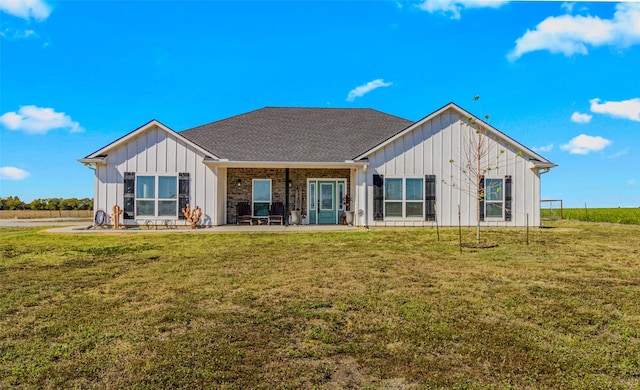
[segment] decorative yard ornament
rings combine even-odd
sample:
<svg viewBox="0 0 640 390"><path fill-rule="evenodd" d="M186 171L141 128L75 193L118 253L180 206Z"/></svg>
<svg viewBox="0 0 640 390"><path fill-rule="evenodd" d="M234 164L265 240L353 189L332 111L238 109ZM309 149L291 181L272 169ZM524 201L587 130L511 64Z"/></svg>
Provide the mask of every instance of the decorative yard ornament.
<svg viewBox="0 0 640 390"><path fill-rule="evenodd" d="M114 227L114 229L119 229L123 226L120 225L120 215L123 214L123 211L119 205L114 205L112 209L112 214L110 218L113 223Z"/></svg>
<svg viewBox="0 0 640 390"><path fill-rule="evenodd" d="M188 204L185 206L187 207L182 209L183 214L188 222L189 222L192 229L196 229L197 228L197 224L203 214L200 207L196 206L193 210L190 209L190 205Z"/></svg>

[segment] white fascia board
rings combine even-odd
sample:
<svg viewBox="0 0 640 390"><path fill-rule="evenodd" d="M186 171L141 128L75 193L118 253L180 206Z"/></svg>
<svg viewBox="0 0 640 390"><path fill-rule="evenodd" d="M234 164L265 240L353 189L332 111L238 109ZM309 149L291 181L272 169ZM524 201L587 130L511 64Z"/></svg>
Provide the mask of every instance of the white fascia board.
<svg viewBox="0 0 640 390"><path fill-rule="evenodd" d="M212 159L218 159L218 157L213 155L208 151L184 137L179 133L162 124L162 123L154 119L142 126L134 130L118 139L86 157L85 159L91 159L103 155L107 155L109 151L123 144L125 144L142 133L156 126L161 129L181 140L191 147L199 151L207 156L213 156Z"/></svg>
<svg viewBox="0 0 640 390"><path fill-rule="evenodd" d="M548 169L553 168L558 166L558 164L551 163L549 162L545 162L534 160L530 160L531 165L532 163L532 168L530 168L535 170L540 169Z"/></svg>
<svg viewBox="0 0 640 390"><path fill-rule="evenodd" d="M232 168L334 168L338 169L353 168L362 168L369 165L369 161L356 161L334 162L314 162L292 161L236 161L222 160L206 159L202 162L208 166L212 166Z"/></svg>
<svg viewBox="0 0 640 390"><path fill-rule="evenodd" d="M106 165L107 163L107 156L100 156L102 157L88 158L78 159L77 161L88 166L95 165Z"/></svg>

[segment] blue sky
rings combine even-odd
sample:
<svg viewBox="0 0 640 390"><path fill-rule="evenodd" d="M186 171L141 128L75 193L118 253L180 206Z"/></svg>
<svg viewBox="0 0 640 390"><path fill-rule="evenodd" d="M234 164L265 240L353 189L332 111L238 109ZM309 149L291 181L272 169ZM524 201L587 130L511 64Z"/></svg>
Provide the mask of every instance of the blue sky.
<svg viewBox="0 0 640 390"><path fill-rule="evenodd" d="M18 196L27 203L36 198L93 196L93 172L76 161L154 118L178 131L266 106L368 107L416 121L452 101L479 116L490 115L492 125L559 165L542 178L542 199L563 199L566 207L640 207L640 3L460 1L231 1L76 1L0 0L0 197Z"/></svg>

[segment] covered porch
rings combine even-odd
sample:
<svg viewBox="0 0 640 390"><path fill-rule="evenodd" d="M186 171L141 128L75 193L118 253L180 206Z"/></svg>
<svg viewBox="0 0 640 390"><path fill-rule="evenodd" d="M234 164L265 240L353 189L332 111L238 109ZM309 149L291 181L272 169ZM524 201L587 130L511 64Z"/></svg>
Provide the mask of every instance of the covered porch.
<svg viewBox="0 0 640 390"><path fill-rule="evenodd" d="M354 196L356 168L352 162L321 166L274 166L270 167L250 166L226 166L226 192L224 198L226 202L226 223L232 225L250 221L259 224L268 224L269 215L279 203L282 207L283 225L338 225L344 222L345 210L355 210ZM240 203L249 204L250 220L246 216L238 215L242 209L238 207Z"/></svg>

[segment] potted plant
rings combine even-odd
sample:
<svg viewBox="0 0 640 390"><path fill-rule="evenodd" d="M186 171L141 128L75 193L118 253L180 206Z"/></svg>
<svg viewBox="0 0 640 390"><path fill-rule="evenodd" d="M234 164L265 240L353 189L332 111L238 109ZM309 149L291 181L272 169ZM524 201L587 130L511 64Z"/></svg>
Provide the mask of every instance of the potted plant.
<svg viewBox="0 0 640 390"><path fill-rule="evenodd" d="M347 193L344 198L345 210L344 215L345 213L345 218L347 225L352 226L353 226L354 216L354 211L350 211L351 199L350 194Z"/></svg>
<svg viewBox="0 0 640 390"><path fill-rule="evenodd" d="M301 223L301 214L299 206L300 200L300 198L299 187L296 187L295 192L293 196L293 210L291 210L290 215L290 224L293 225L300 225Z"/></svg>

